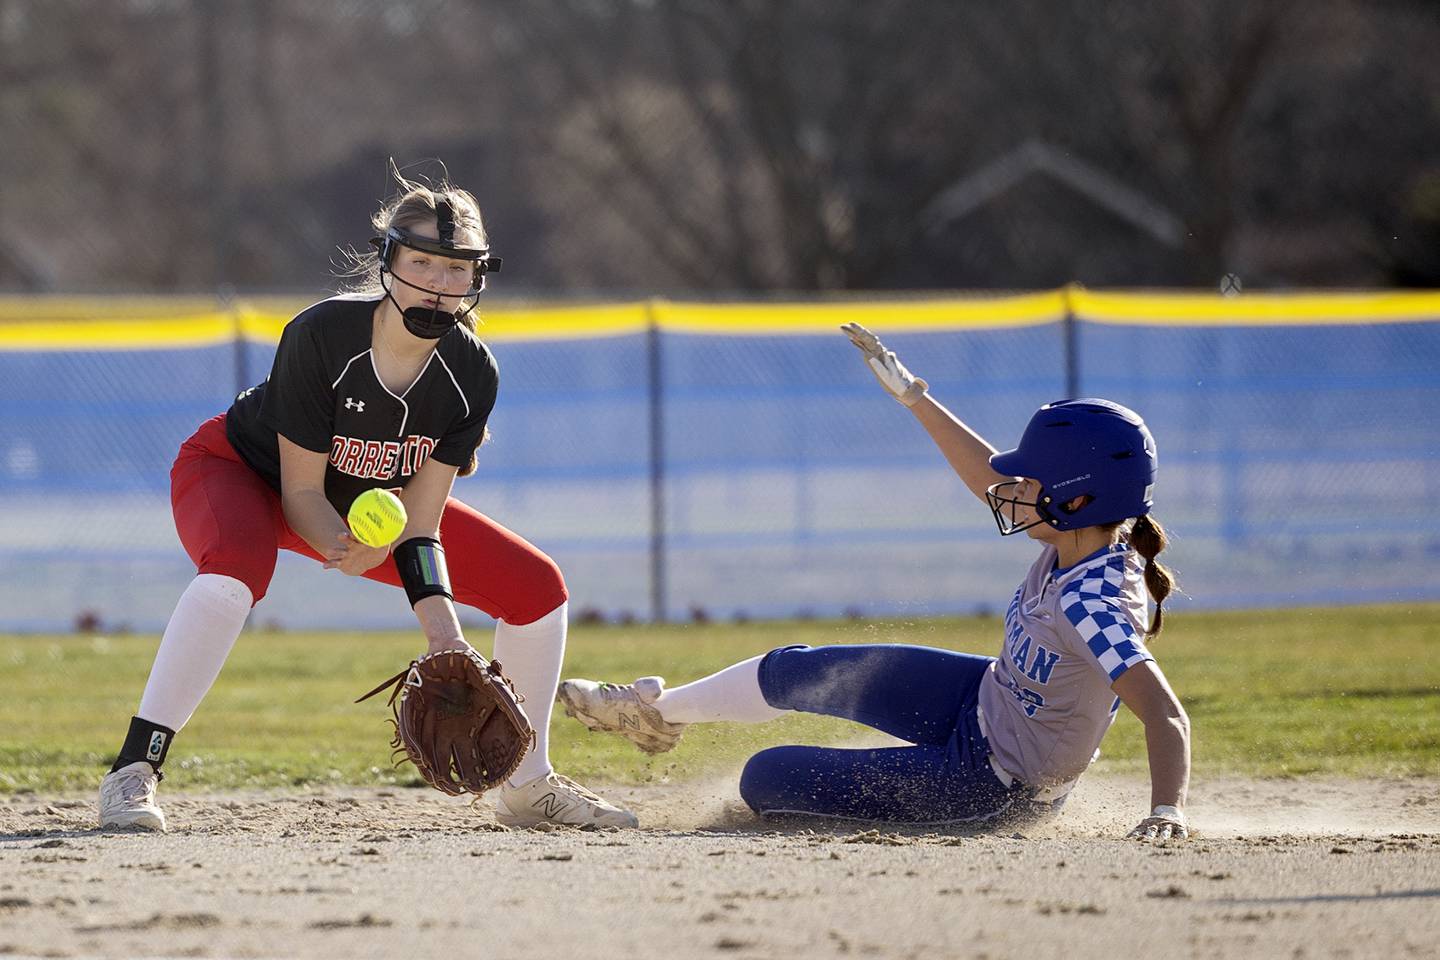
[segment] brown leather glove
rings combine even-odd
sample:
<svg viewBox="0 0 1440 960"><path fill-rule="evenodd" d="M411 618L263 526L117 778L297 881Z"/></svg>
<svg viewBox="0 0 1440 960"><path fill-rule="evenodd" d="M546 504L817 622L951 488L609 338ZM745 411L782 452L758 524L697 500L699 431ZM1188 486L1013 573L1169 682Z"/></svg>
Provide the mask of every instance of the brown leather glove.
<svg viewBox="0 0 1440 960"><path fill-rule="evenodd" d="M535 742L535 733L509 680L502 675L500 662L487 661L471 648L429 654L412 661L408 668L358 699L358 703L392 686L390 699L396 730L392 748L412 761L427 782L447 794L482 793L505 782Z"/></svg>

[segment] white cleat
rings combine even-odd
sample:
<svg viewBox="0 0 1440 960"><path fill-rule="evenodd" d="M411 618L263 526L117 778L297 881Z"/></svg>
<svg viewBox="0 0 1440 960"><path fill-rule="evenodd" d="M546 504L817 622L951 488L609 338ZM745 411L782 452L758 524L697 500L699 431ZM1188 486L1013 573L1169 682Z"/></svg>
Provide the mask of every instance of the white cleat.
<svg viewBox="0 0 1440 960"><path fill-rule="evenodd" d="M557 693L564 706L566 715L577 719L590 730L617 733L629 740L647 754L657 754L671 750L680 740L686 725L666 722L653 704L663 692L664 680L659 677L643 677L630 684L620 685L580 679L563 680L559 685Z"/></svg>
<svg viewBox="0 0 1440 960"><path fill-rule="evenodd" d="M544 823L571 826L632 828L638 826L638 818L631 812L614 806L570 779L553 772L517 787L506 784L499 789L496 804L496 819L501 824L514 827L533 827Z"/></svg>
<svg viewBox="0 0 1440 960"><path fill-rule="evenodd" d="M163 812L154 801L159 775L147 761L137 761L109 773L102 781L99 794L99 822L101 828L139 828L162 832L167 831Z"/></svg>

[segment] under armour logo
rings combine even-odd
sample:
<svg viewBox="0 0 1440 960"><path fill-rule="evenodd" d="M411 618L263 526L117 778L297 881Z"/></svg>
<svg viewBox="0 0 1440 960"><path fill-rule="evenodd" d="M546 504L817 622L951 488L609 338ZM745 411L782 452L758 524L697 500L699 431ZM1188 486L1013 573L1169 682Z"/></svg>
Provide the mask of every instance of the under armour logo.
<svg viewBox="0 0 1440 960"><path fill-rule="evenodd" d="M345 404L345 409L354 409L358 412L364 413L363 412L365 404L364 401L358 401L351 398L347 397Z"/></svg>
<svg viewBox="0 0 1440 960"><path fill-rule="evenodd" d="M546 817L552 819L570 805L558 797L552 792L544 795L538 800L536 805L542 809Z"/></svg>

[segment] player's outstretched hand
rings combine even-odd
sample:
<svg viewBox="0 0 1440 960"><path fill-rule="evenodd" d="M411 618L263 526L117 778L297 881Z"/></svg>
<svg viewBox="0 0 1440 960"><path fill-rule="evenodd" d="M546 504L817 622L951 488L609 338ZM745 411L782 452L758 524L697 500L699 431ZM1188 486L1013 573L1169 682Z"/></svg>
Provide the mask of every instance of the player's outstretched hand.
<svg viewBox="0 0 1440 960"><path fill-rule="evenodd" d="M337 569L348 575L360 576L377 566L389 556L389 547L372 547L357 540L347 531L338 535L336 546L326 553L323 565L324 569Z"/></svg>
<svg viewBox="0 0 1440 960"><path fill-rule="evenodd" d="M1173 806L1157 806L1151 814L1128 833L1127 839L1157 842L1164 842L1174 840L1184 840L1188 838L1188 830L1184 814Z"/></svg>
<svg viewBox="0 0 1440 960"><path fill-rule="evenodd" d="M887 349L875 334L865 327L857 323L845 323L840 328L864 355L867 364L885 389L899 402L908 407L914 406L925 394L928 389L926 381L912 374L899 360L895 353Z"/></svg>

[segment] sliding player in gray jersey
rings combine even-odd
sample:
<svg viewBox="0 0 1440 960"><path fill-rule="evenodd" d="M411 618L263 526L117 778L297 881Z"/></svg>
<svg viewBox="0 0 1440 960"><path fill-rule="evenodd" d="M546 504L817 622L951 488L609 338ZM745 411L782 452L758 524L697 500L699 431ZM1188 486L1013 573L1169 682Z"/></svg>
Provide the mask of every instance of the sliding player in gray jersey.
<svg viewBox="0 0 1440 960"><path fill-rule="evenodd" d="M850 323L843 328L887 391L913 412L969 489L990 507L1003 536L1023 531L1044 546L1007 608L1000 656L992 658L908 645L786 646L672 690L652 676L624 685L567 679L558 690L568 712L591 729L618 732L652 754L673 748L689 722L764 721L797 710L853 719L904 740L908 746L866 750L787 746L762 751L747 763L739 785L743 798L759 814L790 813L912 823L997 823L1056 810L1095 756L1123 701L1144 723L1151 774L1150 811L1129 836L1155 840L1184 839L1190 748L1189 719L1144 643L1159 633L1173 577L1155 558L1167 543L1161 526L1149 516L1157 463L1155 442L1139 415L1106 400L1084 399L1047 404L1034 414L1017 448L1002 454L927 394L927 388L868 329ZM1147 590L1156 607L1149 617Z"/></svg>

